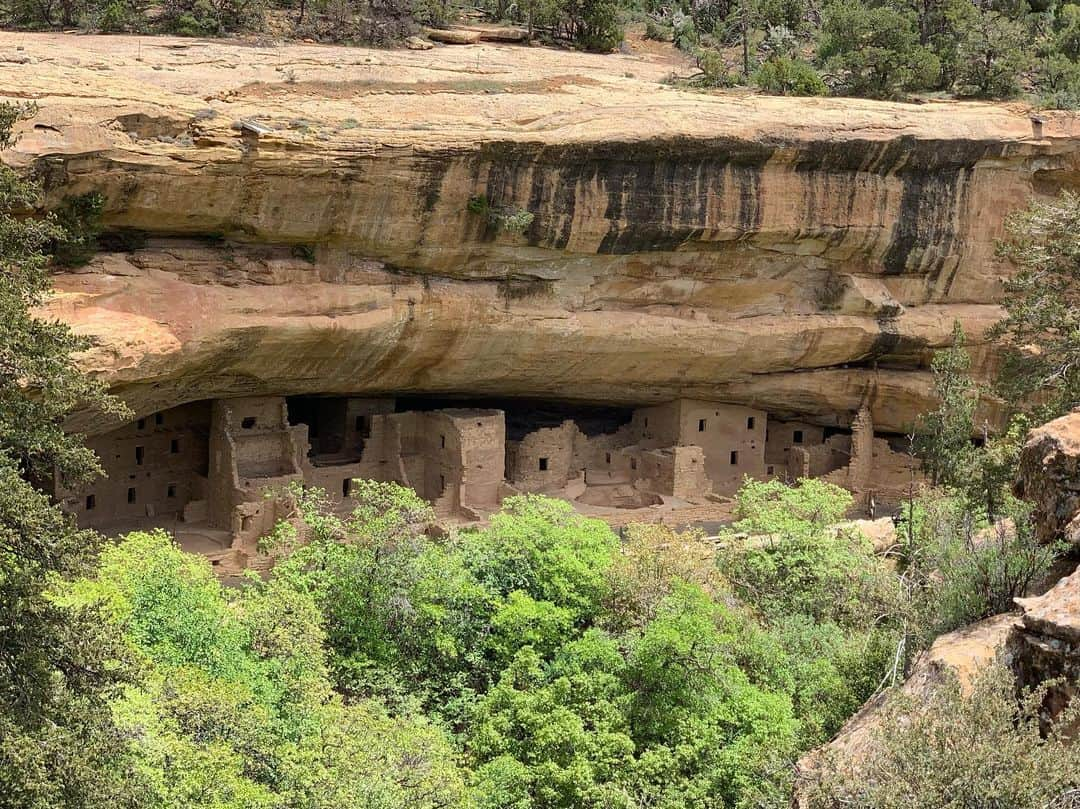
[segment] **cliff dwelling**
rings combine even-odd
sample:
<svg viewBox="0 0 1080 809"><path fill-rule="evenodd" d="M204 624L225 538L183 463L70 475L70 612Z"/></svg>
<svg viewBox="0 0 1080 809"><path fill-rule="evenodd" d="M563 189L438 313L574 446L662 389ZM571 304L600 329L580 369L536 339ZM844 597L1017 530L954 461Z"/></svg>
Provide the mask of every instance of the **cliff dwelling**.
<svg viewBox="0 0 1080 809"><path fill-rule="evenodd" d="M54 496L85 525L112 534L159 525L171 529L183 547L206 554L229 570L259 563L258 541L281 516L270 493L294 481L324 489L335 504L348 509L355 479L389 480L412 488L433 506L440 519L451 522L480 522L512 493L541 493L568 499L584 512L604 516L647 515L649 507L663 507L676 514L703 504L727 502L746 478L791 480L817 476L854 491L862 507L894 505L902 497L914 467L910 458L876 436L866 407L853 416L849 429L827 428L808 422L773 418L763 410L690 398L642 407L604 407L531 400L487 400L304 395L247 397L194 402L145 416L91 441L108 475L84 490L70 491L55 481Z"/></svg>

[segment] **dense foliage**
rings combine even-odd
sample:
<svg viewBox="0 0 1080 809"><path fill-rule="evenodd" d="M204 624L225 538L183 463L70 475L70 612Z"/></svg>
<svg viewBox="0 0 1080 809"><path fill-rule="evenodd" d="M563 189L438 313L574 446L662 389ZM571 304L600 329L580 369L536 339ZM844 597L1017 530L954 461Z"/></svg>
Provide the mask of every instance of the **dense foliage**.
<svg viewBox="0 0 1080 809"><path fill-rule="evenodd" d="M794 759L825 740L875 691L902 676L906 659L936 633L995 610L1021 572L955 538L965 518L955 500L921 502L899 567L876 555L860 533L834 527L852 501L848 492L808 479L795 486L747 481L738 498L738 521L719 537L719 549L700 535L652 525L630 526L622 543L604 523L579 516L567 502L532 495L509 498L487 527L429 537L430 506L397 484L356 481L356 509L337 515L321 491L295 486L280 494L295 510L266 541L279 560L270 575L223 588L203 559L180 552L163 533L135 533L103 552L96 573L56 589L53 602L66 609L93 610L123 635L116 659L138 665L141 675L111 699L112 718L127 744L119 753L142 805L169 807L516 807L520 809L786 806Z"/></svg>
<svg viewBox="0 0 1080 809"><path fill-rule="evenodd" d="M1066 190L1053 200L1034 202L1009 217L1006 222L1007 236L999 251L1016 266L1017 271L1006 284L1005 304L1007 316L996 328L995 334L1006 346L1006 363L999 381L999 392L1009 401L1025 402L1034 409L1037 418L1053 418L1080 406L1080 196Z"/></svg>
<svg viewBox="0 0 1080 809"><path fill-rule="evenodd" d="M48 595L51 582L85 573L98 537L81 530L27 482L27 477L57 475L76 482L98 470L97 458L83 446L79 436L64 433L61 420L77 406L117 411L118 405L104 396L101 387L78 372L70 355L87 346L62 323L42 321L31 313L49 292L46 247L65 242L66 234L55 218L33 216L40 190L0 162L0 808L37 809L60 806L125 806L135 788L122 735L110 718L107 703L130 672L116 636L89 610L64 608ZM12 144L12 126L34 108L0 103L0 151Z"/></svg>

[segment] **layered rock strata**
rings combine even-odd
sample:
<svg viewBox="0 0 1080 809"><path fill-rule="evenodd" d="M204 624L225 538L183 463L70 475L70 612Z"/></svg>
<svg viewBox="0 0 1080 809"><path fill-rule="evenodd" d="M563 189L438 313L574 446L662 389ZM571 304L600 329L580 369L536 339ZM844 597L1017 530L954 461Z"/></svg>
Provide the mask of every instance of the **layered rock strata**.
<svg viewBox="0 0 1080 809"><path fill-rule="evenodd" d="M790 99L691 92L663 83L673 63L653 55L591 56L489 43L419 52L119 37L1 34L0 96L36 100L39 110L5 159L37 170L52 202L93 190L106 196L104 223L127 247L151 236L136 252L103 256L83 272L58 275L54 311L98 343L86 360L143 414L207 397L298 393L451 393L549 397L640 405L686 397L725 401L829 424L848 424L865 396L877 430L902 432L931 401L927 368L932 351L948 342L954 319L965 324L980 373L994 366L981 334L996 318L1003 267L993 256L1005 214L1032 196L1075 183L1080 123L1050 115L1038 140L1022 107L964 103L895 104L846 99Z"/></svg>

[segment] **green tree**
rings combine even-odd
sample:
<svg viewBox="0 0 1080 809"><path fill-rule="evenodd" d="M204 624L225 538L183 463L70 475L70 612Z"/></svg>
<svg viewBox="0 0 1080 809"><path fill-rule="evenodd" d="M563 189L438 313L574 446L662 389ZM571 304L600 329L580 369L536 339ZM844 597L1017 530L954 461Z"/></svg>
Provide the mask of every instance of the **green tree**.
<svg viewBox="0 0 1080 809"><path fill-rule="evenodd" d="M824 8L818 44L817 56L827 73L832 74L838 93L877 98L891 98L908 91L922 90L934 86L940 77L940 61L930 50L920 44L914 14L888 6L868 6L857 0L834 0Z"/></svg>
<svg viewBox="0 0 1080 809"><path fill-rule="evenodd" d="M57 474L70 481L84 480L99 470L97 460L76 435L65 434L62 420L77 407L117 411L120 407L76 368L71 354L88 346L62 323L42 320L32 313L50 292L45 247L64 237L54 218L34 216L40 190L0 162L0 622L0 807L26 809L138 805L141 784L131 771L125 740L113 723L106 703L126 679L128 671L116 637L91 610L60 605L52 592L58 582L84 572L100 537L81 530L26 482L26 474L44 478ZM0 151L11 145L13 124L34 112L31 107L0 104Z"/></svg>
<svg viewBox="0 0 1080 809"><path fill-rule="evenodd" d="M1031 39L1023 23L1013 20L994 10L978 10L975 14L967 15L958 26L959 36L956 75L954 86L958 95L985 98L1011 98L1019 93L1018 77L1029 64L1028 51Z"/></svg>
<svg viewBox="0 0 1080 809"><path fill-rule="evenodd" d="M921 416L917 421L915 448L933 485L958 486L972 478L972 468L976 453L972 440L975 429L975 412L978 401L978 389L970 373L971 359L965 347L966 340L961 324L957 321L953 325L952 342L949 347L935 352L931 365L934 381L934 395L938 402L937 409Z"/></svg>
<svg viewBox="0 0 1080 809"><path fill-rule="evenodd" d="M618 4L612 0L562 0L562 11L560 17L570 39L578 46L588 51L609 52L618 46L623 38L623 28L619 16L620 10Z"/></svg>
<svg viewBox="0 0 1080 809"><path fill-rule="evenodd" d="M990 333L1004 345L1007 354L997 381L998 390L1006 400L1036 411L1038 419L1053 418L1080 405L1080 195L1065 190L1054 200L1032 202L1027 208L1011 214L1006 221L1007 238L999 247L1000 254L1014 264L1016 272L1005 284L1004 304L1006 316Z"/></svg>

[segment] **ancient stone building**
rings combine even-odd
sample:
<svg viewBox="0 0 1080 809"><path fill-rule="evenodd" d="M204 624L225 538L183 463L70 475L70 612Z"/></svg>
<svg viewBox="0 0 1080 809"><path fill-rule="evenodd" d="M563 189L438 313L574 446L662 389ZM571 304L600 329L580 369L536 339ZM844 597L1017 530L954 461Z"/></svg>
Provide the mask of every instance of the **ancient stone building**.
<svg viewBox="0 0 1080 809"><path fill-rule="evenodd" d="M631 509L668 502L691 504L734 494L745 479L821 477L851 489L867 501L873 498L875 468L894 462L888 442L873 436L873 425L865 408L852 419L852 432L825 437L823 427L801 422L770 421L764 411L709 401L685 399L626 411L625 420L597 428L586 419L515 419L515 438L508 439L505 411L490 407L442 407L400 410L395 399L330 396L236 398L194 403L143 417L92 442L109 475L83 492L56 487L57 498L86 525L112 534L153 525L171 529L181 543L206 553L227 568L241 568L258 557L258 542L280 518L278 502L265 494L296 482L325 489L333 503L347 508L355 479L400 482L431 502L440 518L472 521L484 519L509 493L545 493L592 506Z"/></svg>
<svg viewBox="0 0 1080 809"><path fill-rule="evenodd" d="M749 408L699 400L682 399L660 406L641 408L634 412L633 427L638 445L648 449L669 447L696 446L701 448L706 475L716 494L733 494L746 476L758 478L765 476L765 456L767 417L765 412Z"/></svg>
<svg viewBox="0 0 1080 809"><path fill-rule="evenodd" d="M58 479L55 483L55 492L58 499L67 509L78 516L80 523L88 527L109 528L144 522L149 518L177 518L189 503L206 497L208 466L208 439L210 428L210 403L200 402L143 417L110 433L90 439L87 444L99 457L107 475L87 488L77 491L66 489Z"/></svg>
<svg viewBox="0 0 1080 809"><path fill-rule="evenodd" d="M789 475L789 463L792 448L806 449L824 444L824 427L803 422L769 419L766 431L765 460L767 477L799 477Z"/></svg>

